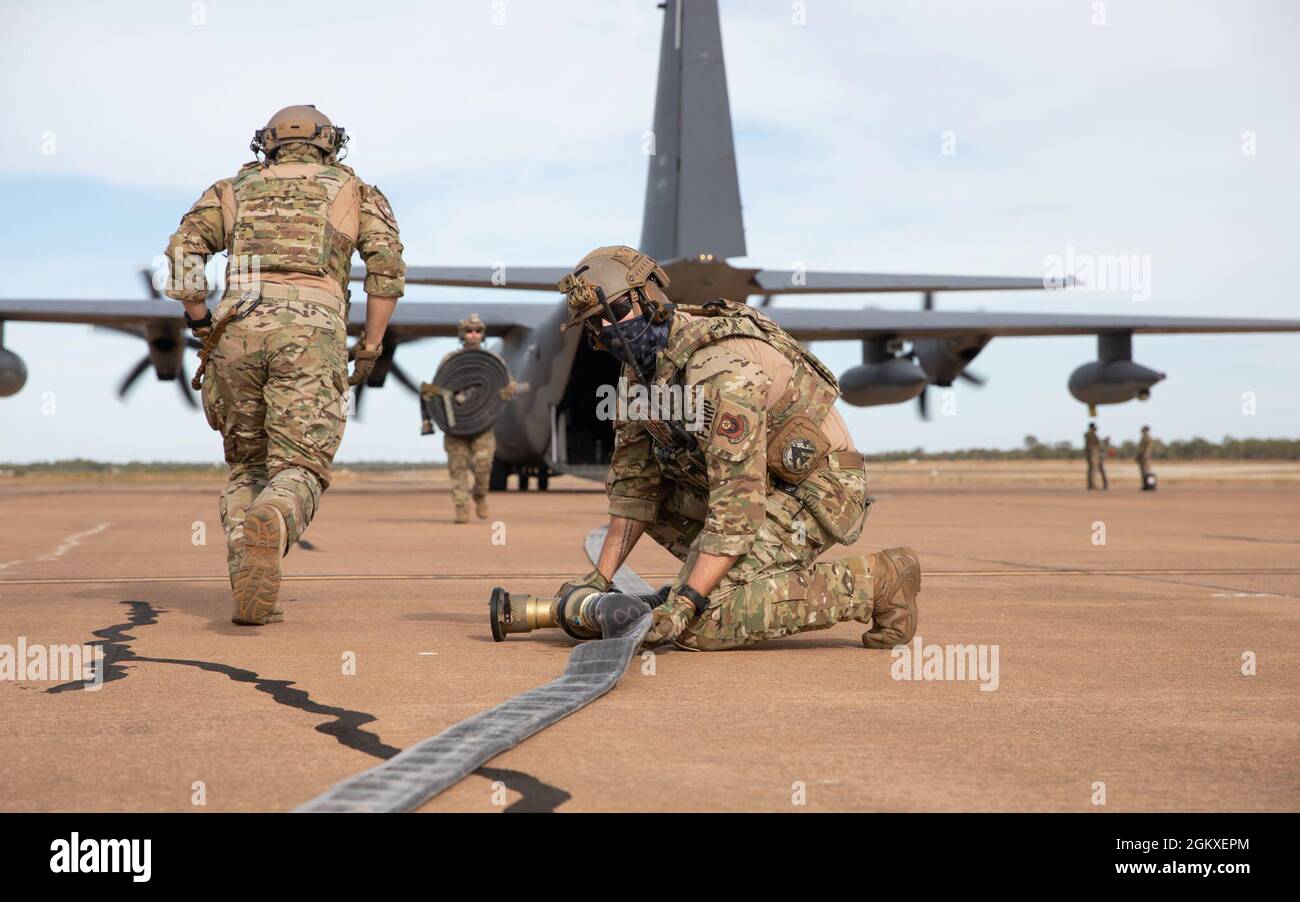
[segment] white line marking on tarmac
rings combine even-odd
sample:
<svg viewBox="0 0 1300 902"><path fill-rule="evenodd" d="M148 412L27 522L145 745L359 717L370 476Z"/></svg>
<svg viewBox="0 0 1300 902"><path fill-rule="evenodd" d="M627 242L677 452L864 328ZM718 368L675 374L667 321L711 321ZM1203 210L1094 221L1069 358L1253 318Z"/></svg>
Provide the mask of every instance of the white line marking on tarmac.
<svg viewBox="0 0 1300 902"><path fill-rule="evenodd" d="M436 656L437 652L421 652L417 655L424 656Z"/></svg>
<svg viewBox="0 0 1300 902"><path fill-rule="evenodd" d="M49 562L56 560L78 545L82 539L101 533L111 527L112 522L104 522L91 529L65 537L60 545L51 553L30 559L23 559L4 562L0 562L0 571L21 563Z"/></svg>
<svg viewBox="0 0 1300 902"><path fill-rule="evenodd" d="M1221 598L1224 597L1278 597L1272 593L1256 593L1237 592L1233 593L1212 593L1211 597Z"/></svg>

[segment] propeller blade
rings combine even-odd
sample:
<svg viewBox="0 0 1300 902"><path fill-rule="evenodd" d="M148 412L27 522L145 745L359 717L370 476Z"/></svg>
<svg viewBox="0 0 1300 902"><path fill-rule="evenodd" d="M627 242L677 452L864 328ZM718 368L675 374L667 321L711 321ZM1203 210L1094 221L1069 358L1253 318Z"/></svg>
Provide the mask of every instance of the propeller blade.
<svg viewBox="0 0 1300 902"><path fill-rule="evenodd" d="M150 358L146 355L130 370L118 388L118 394L119 398L125 398L128 393L137 381L151 365Z"/></svg>
<svg viewBox="0 0 1300 902"><path fill-rule="evenodd" d="M934 310L934 303L933 292L928 291L924 292L922 309L926 311Z"/></svg>
<svg viewBox="0 0 1300 902"><path fill-rule="evenodd" d="M771 294L767 294L762 297L757 306L762 307L767 307L771 306L775 296Z"/></svg>
<svg viewBox="0 0 1300 902"><path fill-rule="evenodd" d="M928 421L930 418L928 411L927 396L928 398L928 386L917 396L918 406L918 412L921 419Z"/></svg>
<svg viewBox="0 0 1300 902"><path fill-rule="evenodd" d="M192 335L187 335L185 341L186 348L196 350L200 350L203 346L203 342Z"/></svg>
<svg viewBox="0 0 1300 902"><path fill-rule="evenodd" d="M354 387L355 392L355 396L353 411L353 416L357 419L361 419L362 403L364 390L367 384L363 381Z"/></svg>
<svg viewBox="0 0 1300 902"><path fill-rule="evenodd" d="M965 370L958 374L958 378L962 379L978 387L982 387L986 384L987 380L983 377L977 374Z"/></svg>
<svg viewBox="0 0 1300 902"><path fill-rule="evenodd" d="M152 271L147 267L143 267L138 271L145 284L145 289L147 294L150 299L157 300L161 299L162 295L154 286Z"/></svg>
<svg viewBox="0 0 1300 902"><path fill-rule="evenodd" d="M391 365L390 372L405 389L420 397L420 391L418 387L400 367L395 362Z"/></svg>

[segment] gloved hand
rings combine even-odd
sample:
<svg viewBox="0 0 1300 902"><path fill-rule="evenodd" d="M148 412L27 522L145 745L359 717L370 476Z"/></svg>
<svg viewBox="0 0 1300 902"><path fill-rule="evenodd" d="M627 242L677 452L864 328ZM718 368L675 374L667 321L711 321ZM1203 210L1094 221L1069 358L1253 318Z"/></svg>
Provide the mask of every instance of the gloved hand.
<svg viewBox="0 0 1300 902"><path fill-rule="evenodd" d="M382 353L383 347L382 343L373 350L367 350L364 345L365 336L363 332L359 339L349 350L348 359L354 362L353 372L348 381L349 385L356 386L365 381L371 373L377 360Z"/></svg>
<svg viewBox="0 0 1300 902"><path fill-rule="evenodd" d="M423 398L431 398L439 396L443 393L443 389L435 383L427 382L420 385L420 393Z"/></svg>
<svg viewBox="0 0 1300 902"><path fill-rule="evenodd" d="M514 398L517 392L517 382L512 378L507 385L500 390L499 395L502 400L509 401Z"/></svg>
<svg viewBox="0 0 1300 902"><path fill-rule="evenodd" d="M562 597L573 589L580 587L590 587L595 589L599 592L608 592L612 590L612 584L598 570L594 569L585 576L575 578L564 583L556 593L557 597Z"/></svg>
<svg viewBox="0 0 1300 902"><path fill-rule="evenodd" d="M643 641L643 645L647 647L655 646L674 639L682 633L696 617L695 603L678 594L666 602L651 610L652 624Z"/></svg>

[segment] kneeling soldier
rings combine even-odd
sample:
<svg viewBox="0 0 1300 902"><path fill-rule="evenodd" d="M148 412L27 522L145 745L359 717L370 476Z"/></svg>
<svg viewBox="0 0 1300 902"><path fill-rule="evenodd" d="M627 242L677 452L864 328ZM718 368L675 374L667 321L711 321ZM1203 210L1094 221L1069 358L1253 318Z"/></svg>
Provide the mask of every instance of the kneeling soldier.
<svg viewBox="0 0 1300 902"><path fill-rule="evenodd" d="M582 325L593 342L624 361L623 378L648 390L649 398L680 398L680 410L617 421L613 457L606 484L611 521L595 571L562 586L561 598L582 587L603 592L644 532L682 561L683 567L654 610L648 645L672 641L695 651L728 649L853 620L872 626L861 638L867 647L886 648L909 641L916 630L920 569L915 551L904 547L822 563L816 560L831 544L852 544L860 534L868 503L865 464L834 405L839 393L837 381L820 360L768 318L747 306L720 299L697 308L671 304L665 292L670 280L656 261L628 247L605 247L589 253L557 287L568 297L569 315L563 329Z"/></svg>

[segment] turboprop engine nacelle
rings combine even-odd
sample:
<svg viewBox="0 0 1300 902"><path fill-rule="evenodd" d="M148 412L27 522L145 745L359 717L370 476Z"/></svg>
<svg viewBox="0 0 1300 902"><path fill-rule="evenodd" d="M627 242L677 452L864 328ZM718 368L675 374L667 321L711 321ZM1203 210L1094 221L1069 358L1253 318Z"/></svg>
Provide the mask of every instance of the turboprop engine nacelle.
<svg viewBox="0 0 1300 902"><path fill-rule="evenodd" d="M168 322L150 322L145 329L145 337L149 347L148 356L157 377L160 381L172 381L176 379L181 370L182 358L185 347L185 342L178 325Z"/></svg>
<svg viewBox="0 0 1300 902"><path fill-rule="evenodd" d="M1131 358L1131 332L1119 335L1099 335L1099 360L1079 366L1070 376L1068 385L1070 393L1078 400L1089 405L1122 403L1133 399L1146 400L1152 387L1165 378L1164 374L1136 363Z"/></svg>
<svg viewBox="0 0 1300 902"><path fill-rule="evenodd" d="M27 371L23 360L15 353L6 349L0 344L0 397L6 397L14 395L24 387L27 377ZM0 343L3 340L3 324L0 324Z"/></svg>
<svg viewBox="0 0 1300 902"><path fill-rule="evenodd" d="M987 336L964 336L959 338L918 340L913 342L913 354L933 384L942 387L951 386L955 380L963 376L967 368L991 339Z"/></svg>
<svg viewBox="0 0 1300 902"><path fill-rule="evenodd" d="M902 342L870 339L862 342L863 364L849 369L840 376L841 397L852 406L870 406L899 403L914 398L924 390L928 382L926 372L908 356L895 356Z"/></svg>

